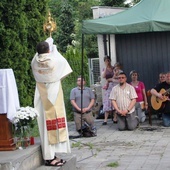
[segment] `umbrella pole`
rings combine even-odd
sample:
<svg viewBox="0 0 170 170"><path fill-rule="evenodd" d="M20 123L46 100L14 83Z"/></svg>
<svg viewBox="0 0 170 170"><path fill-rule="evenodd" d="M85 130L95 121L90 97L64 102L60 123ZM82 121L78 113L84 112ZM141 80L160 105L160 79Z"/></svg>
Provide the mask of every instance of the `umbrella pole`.
<svg viewBox="0 0 170 170"><path fill-rule="evenodd" d="M82 116L83 102L83 80L84 76L83 78L84 73L83 75L83 70L84 56L84 34L82 34L82 49L81 64L81 136L83 136L82 125Z"/></svg>

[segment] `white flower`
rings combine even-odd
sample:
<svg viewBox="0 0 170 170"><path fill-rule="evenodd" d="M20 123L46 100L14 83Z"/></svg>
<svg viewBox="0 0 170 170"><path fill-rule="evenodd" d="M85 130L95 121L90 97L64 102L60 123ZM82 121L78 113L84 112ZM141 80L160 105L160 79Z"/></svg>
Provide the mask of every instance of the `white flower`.
<svg viewBox="0 0 170 170"><path fill-rule="evenodd" d="M19 120L20 119L16 118L13 123L15 124L19 122Z"/></svg>
<svg viewBox="0 0 170 170"><path fill-rule="evenodd" d="M30 124L32 120L34 120L38 115L39 117L38 111L36 109L29 106L25 107L20 107L17 111L12 122L13 124L14 122L15 126L25 126L29 125L29 122Z"/></svg>

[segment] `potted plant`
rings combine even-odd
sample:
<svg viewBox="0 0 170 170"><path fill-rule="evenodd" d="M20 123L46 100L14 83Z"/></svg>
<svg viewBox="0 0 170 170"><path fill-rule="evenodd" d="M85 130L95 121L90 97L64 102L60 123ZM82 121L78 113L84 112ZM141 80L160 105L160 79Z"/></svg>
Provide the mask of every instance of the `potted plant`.
<svg viewBox="0 0 170 170"><path fill-rule="evenodd" d="M33 108L29 106L25 107L22 107L18 109L16 113L12 122L14 125L14 134L16 141L16 147L20 149L26 148L30 143L30 131L32 127L33 129L34 123L35 118L39 115L36 109Z"/></svg>

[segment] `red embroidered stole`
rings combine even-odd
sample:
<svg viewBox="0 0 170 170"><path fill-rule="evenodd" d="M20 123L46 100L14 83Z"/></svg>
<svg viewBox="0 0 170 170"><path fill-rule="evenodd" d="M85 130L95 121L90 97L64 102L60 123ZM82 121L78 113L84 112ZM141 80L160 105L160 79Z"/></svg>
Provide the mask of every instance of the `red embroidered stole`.
<svg viewBox="0 0 170 170"><path fill-rule="evenodd" d="M52 104L48 98L48 93L46 87L44 83L38 83L37 81L37 86L39 91L41 100L45 111L46 124L47 128L48 138L49 144L55 144L66 141L67 139L66 125L65 110L64 104L63 93L61 85L61 82L59 85L59 89L56 100L55 105ZM55 93L54 94L55 96Z"/></svg>

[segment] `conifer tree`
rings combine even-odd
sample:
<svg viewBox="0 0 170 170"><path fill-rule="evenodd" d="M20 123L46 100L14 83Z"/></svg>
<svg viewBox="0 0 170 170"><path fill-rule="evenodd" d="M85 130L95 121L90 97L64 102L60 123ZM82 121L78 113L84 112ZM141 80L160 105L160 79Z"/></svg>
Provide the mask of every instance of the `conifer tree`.
<svg viewBox="0 0 170 170"><path fill-rule="evenodd" d="M120 6L118 7L122 6L126 6L124 4L125 0L101 0L101 5L109 6L113 6L117 7Z"/></svg>
<svg viewBox="0 0 170 170"><path fill-rule="evenodd" d="M21 106L32 105L33 101L34 88L34 81L31 70L30 64L36 48L36 44L41 41L45 38L43 31L43 26L44 18L45 14L46 16L48 0L28 0L30 1L22 0L1 0L0 5L0 52L1 56L0 69L12 68L14 72L17 84Z"/></svg>
<svg viewBox="0 0 170 170"><path fill-rule="evenodd" d="M67 2L63 2L61 8L61 14L58 19L59 21L60 28L58 30L58 37L57 42L59 51L64 52L62 53L66 52L67 48L67 46L72 44L73 37L70 35L74 33L74 25L73 10L72 6L66 1Z"/></svg>

